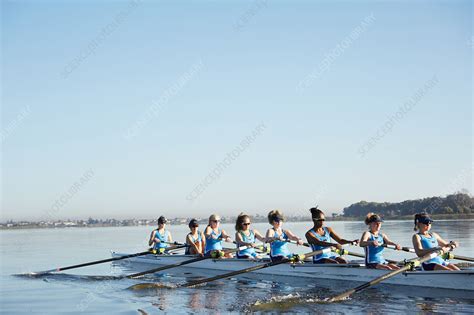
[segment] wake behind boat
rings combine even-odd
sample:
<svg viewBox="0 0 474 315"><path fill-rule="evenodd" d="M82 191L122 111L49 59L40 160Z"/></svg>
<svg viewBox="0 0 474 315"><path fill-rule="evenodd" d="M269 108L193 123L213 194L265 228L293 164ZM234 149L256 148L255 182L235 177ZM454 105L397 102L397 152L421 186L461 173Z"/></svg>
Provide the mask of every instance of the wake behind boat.
<svg viewBox="0 0 474 315"><path fill-rule="evenodd" d="M265 269L259 270L252 272L269 278L288 277L293 277L309 279L336 280L359 282L367 282L377 277L387 274L390 270L372 269L367 269L364 264L357 261L354 261L348 264L313 264L310 260L303 263L287 263ZM468 291L474 291L474 270L444 271L424 271L418 270L404 272L385 281L387 284L429 288L463 290ZM177 267L175 271L180 271L192 272L193 270L197 273L207 270L228 272L240 270L258 265L269 261L267 258L259 261L248 259L232 259L209 259L203 260L184 266ZM156 255L151 254L128 259L128 263L143 264L162 266L180 263L199 256L193 255ZM130 254L124 253L112 252L112 257L122 257Z"/></svg>

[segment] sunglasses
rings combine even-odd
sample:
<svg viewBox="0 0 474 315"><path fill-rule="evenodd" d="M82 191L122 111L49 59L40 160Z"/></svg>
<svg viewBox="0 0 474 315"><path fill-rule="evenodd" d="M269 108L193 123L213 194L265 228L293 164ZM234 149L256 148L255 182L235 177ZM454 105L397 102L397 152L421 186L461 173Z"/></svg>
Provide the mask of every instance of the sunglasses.
<svg viewBox="0 0 474 315"><path fill-rule="evenodd" d="M195 228L200 227L198 225L195 225L191 226L191 228Z"/></svg>
<svg viewBox="0 0 474 315"><path fill-rule="evenodd" d="M320 222L325 221L325 219L316 219L312 221Z"/></svg>
<svg viewBox="0 0 474 315"><path fill-rule="evenodd" d="M248 223L242 223L243 226L247 226L251 224L250 222Z"/></svg>
<svg viewBox="0 0 474 315"><path fill-rule="evenodd" d="M213 222L217 223L221 221L219 220L212 220L212 222Z"/></svg>
<svg viewBox="0 0 474 315"><path fill-rule="evenodd" d="M430 225L433 223L430 221L426 221L428 222L419 222L426 225Z"/></svg>

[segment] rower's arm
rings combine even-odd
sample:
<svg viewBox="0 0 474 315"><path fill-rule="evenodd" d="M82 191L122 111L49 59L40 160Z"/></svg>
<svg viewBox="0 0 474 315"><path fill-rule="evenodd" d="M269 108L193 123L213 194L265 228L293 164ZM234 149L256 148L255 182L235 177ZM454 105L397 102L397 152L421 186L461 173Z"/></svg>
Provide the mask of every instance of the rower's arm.
<svg viewBox="0 0 474 315"><path fill-rule="evenodd" d="M314 244L320 246L326 246L324 247L334 246L338 244L327 242L321 241L314 236L313 234L308 231L305 235L306 238L309 244Z"/></svg>
<svg viewBox="0 0 474 315"><path fill-rule="evenodd" d="M149 242L149 246L152 246L155 242L155 231L152 231L151 235L150 236Z"/></svg>
<svg viewBox="0 0 474 315"><path fill-rule="evenodd" d="M428 254L439 249L440 248L423 249L421 242L420 236L416 234L414 234L412 238L413 246L415 250L415 252L418 257L422 257Z"/></svg>
<svg viewBox="0 0 474 315"><path fill-rule="evenodd" d="M210 226L207 226L204 231L204 234L206 239L210 239L212 236L212 228L211 230Z"/></svg>
<svg viewBox="0 0 474 315"><path fill-rule="evenodd" d="M232 242L232 241L231 237L227 234L225 230L222 230L221 234L221 238L224 240L229 241L227 242Z"/></svg>
<svg viewBox="0 0 474 315"><path fill-rule="evenodd" d="M372 245L373 245L373 243L372 241L368 241L369 237L370 237L370 233L367 231L363 233L359 242L359 245L362 247L366 247Z"/></svg>
<svg viewBox="0 0 474 315"><path fill-rule="evenodd" d="M248 243L243 241L242 235L238 232L235 233L235 238L237 245L242 246L252 246L252 243Z"/></svg>
<svg viewBox="0 0 474 315"><path fill-rule="evenodd" d="M195 243L193 241L191 237L192 236L188 234L186 240L186 242L189 246L190 244L190 247L194 249L196 253L199 253L199 250Z"/></svg>
<svg viewBox="0 0 474 315"><path fill-rule="evenodd" d="M265 243L266 241L266 243L270 243L274 241L275 240L274 235L274 230L272 229L268 229L266 235Z"/></svg>
<svg viewBox="0 0 474 315"><path fill-rule="evenodd" d="M337 234L336 234L332 228L328 227L329 232L331 237L335 240L340 244L342 245L347 244L353 243L354 242L358 243L359 241L358 239L354 240L347 240L342 238Z"/></svg>
<svg viewBox="0 0 474 315"><path fill-rule="evenodd" d="M259 232L260 231L254 230L254 234L256 238L257 239L264 243L266 242L266 238Z"/></svg>
<svg viewBox="0 0 474 315"><path fill-rule="evenodd" d="M433 233L433 235L437 238L438 242L446 251L451 250L452 250L460 245L459 244L457 241L454 241L448 242L441 238L437 233Z"/></svg>
<svg viewBox="0 0 474 315"><path fill-rule="evenodd" d="M301 245L303 243L301 239L292 232L289 230L287 230L285 231L289 239L297 242Z"/></svg>
<svg viewBox="0 0 474 315"><path fill-rule="evenodd" d="M446 241L439 236L439 234L433 232L432 234L436 237L437 240L439 245L443 247L449 245L450 243Z"/></svg>
<svg viewBox="0 0 474 315"><path fill-rule="evenodd" d="M394 242L389 239L386 234L382 234L382 236L384 240L385 244L390 245L392 245L396 247L398 251L401 247L400 244Z"/></svg>
<svg viewBox="0 0 474 315"><path fill-rule="evenodd" d="M204 252L206 247L206 240L205 236L203 232L198 232L201 233L201 240L202 248L202 252Z"/></svg>

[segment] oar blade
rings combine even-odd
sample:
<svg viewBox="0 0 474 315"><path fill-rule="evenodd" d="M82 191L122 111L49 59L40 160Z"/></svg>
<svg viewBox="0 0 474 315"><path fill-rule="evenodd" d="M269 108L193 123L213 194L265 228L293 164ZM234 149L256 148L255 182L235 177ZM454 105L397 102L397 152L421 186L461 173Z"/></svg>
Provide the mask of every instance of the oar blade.
<svg viewBox="0 0 474 315"><path fill-rule="evenodd" d="M149 290L158 289L175 289L179 286L173 284L167 283L140 283L131 286L127 288L128 290L137 291Z"/></svg>

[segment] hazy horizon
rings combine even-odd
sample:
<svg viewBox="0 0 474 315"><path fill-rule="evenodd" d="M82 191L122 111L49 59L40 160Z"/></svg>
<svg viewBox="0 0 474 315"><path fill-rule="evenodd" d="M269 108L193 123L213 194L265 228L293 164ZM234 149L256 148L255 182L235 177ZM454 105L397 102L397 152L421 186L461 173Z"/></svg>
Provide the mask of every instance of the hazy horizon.
<svg viewBox="0 0 474 315"><path fill-rule="evenodd" d="M23 219L107 218L205 216L215 212L228 216L243 212L263 214L272 209L280 209L288 214L306 215L310 206L318 205L330 214L359 201L394 202L450 194L463 189L473 193L472 82L474 39L472 32L472 1L349 2L305 1L178 2L128 1L65 2L1 1L2 126L1 131L1 221Z"/></svg>

